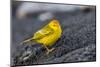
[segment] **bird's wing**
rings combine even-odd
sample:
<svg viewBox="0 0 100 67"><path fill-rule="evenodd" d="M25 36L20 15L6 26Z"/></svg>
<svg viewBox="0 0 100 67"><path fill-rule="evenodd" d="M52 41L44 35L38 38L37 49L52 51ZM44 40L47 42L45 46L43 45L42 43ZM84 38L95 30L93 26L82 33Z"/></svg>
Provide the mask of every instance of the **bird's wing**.
<svg viewBox="0 0 100 67"><path fill-rule="evenodd" d="M42 38L51 34L54 32L53 29L52 29L48 27L44 27L44 28L38 31L34 34L33 39L36 39L34 40L38 39L42 39Z"/></svg>

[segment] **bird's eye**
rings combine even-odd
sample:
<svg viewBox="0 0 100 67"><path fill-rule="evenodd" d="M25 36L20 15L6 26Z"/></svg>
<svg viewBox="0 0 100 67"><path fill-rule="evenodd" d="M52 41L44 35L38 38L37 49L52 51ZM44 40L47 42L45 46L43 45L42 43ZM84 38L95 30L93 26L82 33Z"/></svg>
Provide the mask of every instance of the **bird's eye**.
<svg viewBox="0 0 100 67"><path fill-rule="evenodd" d="M54 24L53 26L55 27L57 25Z"/></svg>

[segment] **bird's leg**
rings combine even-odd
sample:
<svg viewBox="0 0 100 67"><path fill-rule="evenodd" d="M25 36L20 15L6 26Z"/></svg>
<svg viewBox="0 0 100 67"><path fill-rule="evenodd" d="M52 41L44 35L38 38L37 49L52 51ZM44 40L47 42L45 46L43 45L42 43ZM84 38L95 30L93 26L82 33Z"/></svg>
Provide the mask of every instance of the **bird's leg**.
<svg viewBox="0 0 100 67"><path fill-rule="evenodd" d="M42 45L46 48L47 52L46 55L47 53L47 55L55 49L53 48L49 49L46 45Z"/></svg>

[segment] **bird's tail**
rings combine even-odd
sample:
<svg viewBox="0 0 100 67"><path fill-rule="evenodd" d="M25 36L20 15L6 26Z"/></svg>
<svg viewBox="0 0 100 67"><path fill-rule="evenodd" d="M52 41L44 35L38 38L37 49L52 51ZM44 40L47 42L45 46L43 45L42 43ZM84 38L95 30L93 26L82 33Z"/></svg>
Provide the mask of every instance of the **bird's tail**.
<svg viewBox="0 0 100 67"><path fill-rule="evenodd" d="M20 43L21 45L24 44L31 43L33 40L33 38L28 38L30 39L25 40Z"/></svg>

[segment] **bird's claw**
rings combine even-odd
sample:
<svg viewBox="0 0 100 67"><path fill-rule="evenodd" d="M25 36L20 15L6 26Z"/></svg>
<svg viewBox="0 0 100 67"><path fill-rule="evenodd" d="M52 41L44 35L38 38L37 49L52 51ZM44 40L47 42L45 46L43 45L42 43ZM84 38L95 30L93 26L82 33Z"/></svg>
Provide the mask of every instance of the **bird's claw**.
<svg viewBox="0 0 100 67"><path fill-rule="evenodd" d="M55 49L53 48L46 51L48 52L46 53L47 55Z"/></svg>

